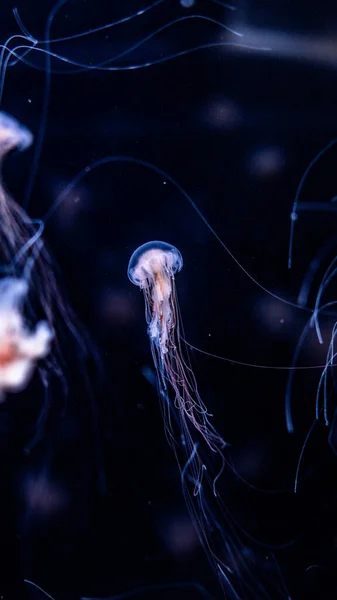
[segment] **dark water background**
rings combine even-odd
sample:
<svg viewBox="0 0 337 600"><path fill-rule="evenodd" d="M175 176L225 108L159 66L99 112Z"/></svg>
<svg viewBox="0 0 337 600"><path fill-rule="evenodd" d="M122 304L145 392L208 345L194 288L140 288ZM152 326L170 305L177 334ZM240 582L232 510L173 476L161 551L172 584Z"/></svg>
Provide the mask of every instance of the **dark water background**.
<svg viewBox="0 0 337 600"><path fill-rule="evenodd" d="M253 365L289 366L308 314L275 299L261 288L235 263L170 179L134 162L109 162L88 173L62 203L47 224L45 234L72 305L99 349L105 369L104 386L95 395L94 410L75 371L65 413L55 390L48 422L30 456L23 449L32 436L42 402L33 385L22 395L10 397L0 409L0 580L3 584L3 598L43 598L22 580L33 580L56 599L119 595L137 588L158 585L164 587L137 595L141 598L202 598L196 587L183 587L184 582L197 582L217 598L218 586L195 536L181 496L179 472L165 438L156 392L142 373L152 365L140 293L126 278L129 256L137 246L151 239L162 239L179 247L185 264L176 281L187 342L206 352ZM235 27L249 38L250 28L256 28L255 45L271 47L269 51L220 46L198 50L140 69L107 71L87 68L77 74L70 65L52 59L51 68L69 73L52 74L46 128L28 210L32 217L44 216L59 193L85 167L107 156L127 155L156 165L182 186L245 270L266 289L294 303L312 258L328 243L327 252L314 280L309 306L313 305L320 279L336 252L337 212L302 211L296 224L292 271L287 269L290 215L301 176L315 155L337 135L337 9L333 4L238 1L236 14L209 0L185 8L176 0L167 0L147 13L121 25L74 40L53 44L53 51L88 66L103 62L175 19L196 13ZM239 365L192 350L192 361L202 397L213 414L216 427L231 444L231 456L238 473L251 484L271 493L261 493L229 479L223 482L222 494L232 503L244 528L254 537L273 547L291 598L337 598L336 516L337 462L322 421L316 425L305 449L297 494L292 493L299 454L315 415L315 396L321 370L304 370L295 375L293 390L294 436L286 432L284 403L288 372ZM150 63L197 46L239 40L218 25L198 18L176 23L112 65L124 66ZM20 63L7 69L1 107L38 134L45 89L45 55L31 52L27 57L37 68ZM69 0L59 9L51 28L51 38L68 36L115 21L144 8L145 1ZM33 0L3 1L0 6L0 43L20 30L11 10L16 7L26 30L41 40L53 2ZM309 174L301 194L301 202L328 203L337 193L337 145L328 151ZM17 202L23 203L32 168L34 147L22 154L13 154L4 165L4 181ZM335 317L322 317L323 346L312 333L306 342L299 365L324 365ZM97 453L92 421L95 412L102 453ZM332 388L329 404L332 417L336 398ZM97 471L101 473L104 485L98 486ZM334 300L333 284L327 299Z"/></svg>

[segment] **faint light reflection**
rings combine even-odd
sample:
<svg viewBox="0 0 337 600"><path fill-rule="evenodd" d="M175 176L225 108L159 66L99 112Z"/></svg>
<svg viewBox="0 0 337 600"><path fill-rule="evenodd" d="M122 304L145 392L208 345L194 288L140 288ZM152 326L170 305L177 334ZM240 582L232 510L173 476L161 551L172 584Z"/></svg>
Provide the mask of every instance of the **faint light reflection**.
<svg viewBox="0 0 337 600"><path fill-rule="evenodd" d="M210 125L214 127L226 129L232 129L239 126L242 120L242 116L239 107L236 102L228 98L224 97L210 100L205 111L205 121Z"/></svg>
<svg viewBox="0 0 337 600"><path fill-rule="evenodd" d="M328 35L325 37L315 37L311 35L266 29L255 27L237 21L229 25L238 28L243 35L244 45L229 46L225 46L226 55L229 51L237 53L250 52L248 53L265 51L266 57L273 58L281 57L312 62L322 63L328 66L337 66L337 41L335 35ZM226 43L231 41L231 35L227 32L221 32L218 41Z"/></svg>
<svg viewBox="0 0 337 600"><path fill-rule="evenodd" d="M99 313L101 318L109 325L122 325L129 321L133 320L136 313L138 313L137 309L135 308L133 300L124 292L106 285L100 292L99 307Z"/></svg>
<svg viewBox="0 0 337 600"><path fill-rule="evenodd" d="M273 332L287 333L291 336L291 331L290 329L294 324L293 310L289 307L272 298L264 298L259 301L256 307L257 316L259 324L266 330Z"/></svg>
<svg viewBox="0 0 337 600"><path fill-rule="evenodd" d="M24 496L27 508L31 511L38 513L42 516L47 516L64 509L67 505L69 500L67 494L61 487L49 480L46 476L42 475L37 476L29 475L24 482Z"/></svg>
<svg viewBox="0 0 337 600"><path fill-rule="evenodd" d="M81 214L88 211L91 207L90 195L85 186L77 186L72 189L69 192L58 206L53 218L57 221L58 226L65 230L76 225L78 217ZM52 202L57 202L57 199L67 186L68 182L67 180L59 179L48 185L53 191L48 195L52 198Z"/></svg>
<svg viewBox="0 0 337 600"><path fill-rule="evenodd" d="M259 178L268 178L279 174L284 169L285 163L285 159L283 151L279 146L268 146L267 147L257 148L252 151L248 157L247 162L247 170L252 175Z"/></svg>
<svg viewBox="0 0 337 600"><path fill-rule="evenodd" d="M190 518L187 516L179 515L167 519L163 527L163 535L167 547L172 554L179 557L193 553L199 545L199 540Z"/></svg>

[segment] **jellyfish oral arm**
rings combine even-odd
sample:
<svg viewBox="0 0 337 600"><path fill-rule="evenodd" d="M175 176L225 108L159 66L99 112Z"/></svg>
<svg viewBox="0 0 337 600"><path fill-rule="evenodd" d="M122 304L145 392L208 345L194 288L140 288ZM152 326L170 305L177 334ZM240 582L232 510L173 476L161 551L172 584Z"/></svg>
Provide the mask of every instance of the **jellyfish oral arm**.
<svg viewBox="0 0 337 600"><path fill-rule="evenodd" d="M146 316L148 324L148 331L151 342L156 345L162 358L168 351L168 344L173 322L172 305L171 300L172 288L170 278L166 277L161 274L155 276L153 285L151 289L146 290L147 302L148 307Z"/></svg>

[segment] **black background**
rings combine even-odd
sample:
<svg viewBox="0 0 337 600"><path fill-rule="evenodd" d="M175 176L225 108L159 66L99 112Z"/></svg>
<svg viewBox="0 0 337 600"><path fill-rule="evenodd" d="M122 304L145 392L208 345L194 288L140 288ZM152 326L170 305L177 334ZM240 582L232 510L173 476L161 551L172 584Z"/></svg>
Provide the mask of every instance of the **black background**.
<svg viewBox="0 0 337 600"><path fill-rule="evenodd" d="M134 162L107 162L86 174L66 196L46 224L45 237L57 263L73 308L88 330L104 364L104 383L91 402L74 367L78 358L64 351L70 366L71 392L63 412L56 387L47 427L40 431L40 440L28 456L23 450L32 436L43 401L33 383L21 396L10 396L0 409L1 510L0 515L0 575L4 598L43 598L23 578L34 581L56 599L114 596L136 589L139 598L202 598L197 584L205 587L215 599L222 595L194 534L181 496L179 472L165 438L156 392L142 372L152 365L140 292L126 278L128 259L137 246L154 238L177 245L185 260L176 282L187 341L196 348L231 360L216 359L193 349L191 355L202 398L214 416L214 424L231 446L230 455L239 475L262 492L225 480L220 493L229 504L234 495L238 519L252 536L272 546L291 598L336 598L336 521L337 463L323 422L317 423L304 451L296 496L293 492L296 469L306 434L314 421L316 390L322 369L302 370L295 375L293 389L294 436L286 433L284 404L288 372L234 364L233 360L260 366L289 366L298 340L309 314L273 298L268 291L295 304L307 267L322 248L327 248L308 299L312 308L323 272L336 253L336 212L302 211L296 224L292 270L287 268L291 210L301 177L313 158L337 135L337 11L334 5L296 2L238 2L236 13L208 0L198 0L188 9L176 0L166 0L144 14L116 26L69 41L52 43L51 51L88 67L80 69L52 58L45 132L27 209L31 217L43 218L67 184L84 168L107 156L128 156L152 163L169 177ZM45 54L34 50L25 57L31 64L17 63L7 68L1 107L38 135L46 89ZM51 38L68 37L121 19L145 7L144 1L68 0L57 13L51 26ZM15 6L26 29L38 40L45 39L45 26L54 2L19 0L15 5L7 0L0 5L0 43L20 31L12 11ZM337 193L336 169L337 147L331 147L310 172L301 193L300 202L328 203ZM34 146L24 153L13 153L4 164L4 180L14 199L23 204L34 170ZM322 317L323 346L313 332L306 340L299 365L324 365L335 317ZM197 17L175 23L112 64L116 69L93 69L174 20L197 14L233 26L248 39L228 35L220 25ZM181 185L243 268L231 258L170 178ZM249 30L254 27L260 30L253 43L271 50L238 49L220 45L226 41L251 44ZM93 414L99 429L99 451L93 433ZM333 388L329 397L330 418L334 413L335 397ZM335 300L333 282L325 300ZM216 42L216 47L183 52ZM242 543L253 552L257 549L246 540Z"/></svg>

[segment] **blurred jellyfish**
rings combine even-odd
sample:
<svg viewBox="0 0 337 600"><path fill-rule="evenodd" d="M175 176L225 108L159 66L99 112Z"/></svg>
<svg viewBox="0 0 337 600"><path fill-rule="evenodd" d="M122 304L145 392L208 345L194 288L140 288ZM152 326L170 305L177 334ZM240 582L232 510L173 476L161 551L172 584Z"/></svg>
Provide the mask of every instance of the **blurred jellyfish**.
<svg viewBox="0 0 337 600"><path fill-rule="evenodd" d="M8 193L2 181L1 172L2 162L10 150L23 150L32 143L33 137L29 131L10 115L0 112L0 391L4 400L4 393L23 390L28 384L38 360L39 383L42 388L40 416L37 423L35 435L26 447L27 453L39 441L46 426L52 397L57 390L57 397L61 400L59 416L64 415L71 379L75 381L77 388L83 384L83 392L89 400L92 416L91 425L97 460L99 487L103 491L105 484L96 406L87 372L88 361L95 367L100 366L98 357L84 329L78 322L56 277L56 266L43 242L44 221L31 219L26 212Z"/></svg>
<svg viewBox="0 0 337 600"><path fill-rule="evenodd" d="M47 356L49 351L53 333L46 322L40 320L34 331L29 331L25 325L22 313L22 304L28 292L28 284L23 280L8 277L0 281L0 401L5 391L20 391L26 386L33 371L36 361Z"/></svg>
<svg viewBox="0 0 337 600"><path fill-rule="evenodd" d="M189 423L195 428L211 450L219 454L223 462L222 449L227 445L211 424L209 420L209 414L198 393L195 378L189 366L185 361L181 348L182 340L180 336L179 312L176 295L174 276L183 267L183 260L179 251L174 247L166 243L155 241L143 245L135 251L130 260L128 270L128 275L132 283L140 287L144 293L145 302L146 318L153 356L163 390L167 391L167 383L172 386L175 393L175 406L179 409L181 417L187 421L183 423L184 434L188 432ZM196 472L196 489L201 485L204 466L200 463ZM187 435L188 449L193 452L193 440Z"/></svg>
<svg viewBox="0 0 337 600"><path fill-rule="evenodd" d="M292 405L293 386L300 357L304 350L311 349L313 337L316 345L315 352L320 357L322 352L317 351L317 345L322 348L325 356L325 363L322 367L315 394L315 418L308 431L302 447L296 471L294 489L297 491L302 460L307 445L317 422L322 418L329 431L328 440L333 451L337 454L337 415L336 402L332 402L337 388L336 370L337 358L337 318L335 294L333 286L336 280L337 270L337 259L335 251L336 236L327 241L316 254L310 263L300 289L297 302L299 306L305 309L310 314L302 331L295 349L287 383L285 405L286 426L289 433L294 433L294 423ZM301 194L305 183L312 170L325 155L336 143L335 139L316 154L305 170L297 190L290 217L291 223L288 262L288 268L292 267L293 257L295 224L300 212L335 212L334 198L329 202L306 202L301 200ZM332 252L333 256L320 278L315 295L313 291L315 281ZM309 302L312 295L314 296L313 308L309 308ZM328 339L328 348L325 352L324 344ZM331 328L331 319L333 323Z"/></svg>
<svg viewBox="0 0 337 600"><path fill-rule="evenodd" d="M19 150L24 150L31 146L33 139L32 133L11 116L4 112L0 112L0 157L2 157L9 151L16 148Z"/></svg>
<svg viewBox="0 0 337 600"><path fill-rule="evenodd" d="M250 597L255 599L274 598L281 589L272 582L273 591L269 595L264 585L257 580L251 569L240 536L243 533L218 492L217 485L226 465L225 454L226 442L211 423L211 416L199 394L196 381L189 359L187 346L182 336L183 331L175 286L175 274L182 270L183 262L181 254L174 246L160 241L153 241L140 246L131 256L128 267L128 278L143 291L145 302L145 314L153 359L157 374L157 384L167 439L175 454L179 466L184 497L200 541L219 578L224 593L230 598ZM286 591L281 591L281 597L288 598Z"/></svg>
<svg viewBox="0 0 337 600"><path fill-rule="evenodd" d="M180 3L182 7L186 8L190 8L194 6L195 2L195 0L180 0Z"/></svg>
<svg viewBox="0 0 337 600"><path fill-rule="evenodd" d="M44 228L43 221L30 219L28 215L14 200L5 189L0 172L0 274L20 281L21 291L17 283L11 298L8 293L3 305L10 298L13 306L21 301L22 297L27 297L27 321L36 322L36 314L42 314L51 331L57 332L58 327L58 316L63 315L65 323L71 327L71 317L66 304L60 293L54 272L53 262L44 244L42 236ZM3 161L8 152L14 149L22 150L26 148L32 143L33 137L31 133L15 119L7 114L0 112L0 170ZM61 373L57 366L58 341L56 336L55 343L50 358L56 370ZM3 283L1 292L8 289Z"/></svg>
<svg viewBox="0 0 337 600"><path fill-rule="evenodd" d="M327 297L328 292L335 280L337 273L337 257L334 257L326 269L319 283L313 309L301 334L294 353L291 370L288 377L286 396L286 423L289 434L294 432L294 424L292 412L292 392L297 365L301 354L308 345L308 340L312 331L321 347L325 342L325 338L329 338L325 364L322 368L317 387L315 402L315 419L309 430L303 445L297 468L295 480L295 491L297 490L300 467L304 451L316 423L322 416L325 424L329 429L328 441L333 451L337 454L337 413L336 404L330 401L337 388L335 369L337 362L337 326L336 299ZM323 260L331 249L331 242L318 253L312 261L302 284L298 299L299 304L306 308L314 277L321 266ZM335 323L328 331L326 323L323 330L321 321L323 316L328 316Z"/></svg>
<svg viewBox="0 0 337 600"><path fill-rule="evenodd" d="M315 332L319 344L323 346L324 338L321 320L323 315L333 319L334 324L329 333L330 339L326 356L326 361L321 373L317 388L316 395L315 422L310 428L303 446L295 480L295 491L298 483L299 468L305 448L315 424L322 414L326 426L330 427L329 442L333 450L337 453L336 438L337 417L335 406L329 405L329 400L333 392L337 387L335 371L337 352L336 346L337 324L336 300L334 295L328 296L337 275L337 258L335 254L335 237L326 242L310 263L303 281L298 297L298 305L311 313L301 334L293 356L292 367L288 377L285 407L287 429L289 433L294 433L294 425L292 411L292 391L295 375L295 369L305 345L308 346L308 339L311 332ZM297 189L290 217L291 222L288 261L288 267L292 269L293 259L295 224L298 218L299 212L336 212L334 198L329 202L307 202L300 200L304 185L312 171L320 160L336 145L336 139L333 139L316 154L305 170ZM323 273L316 292L313 309L308 307L308 302L315 280L328 257L333 252L334 256Z"/></svg>

